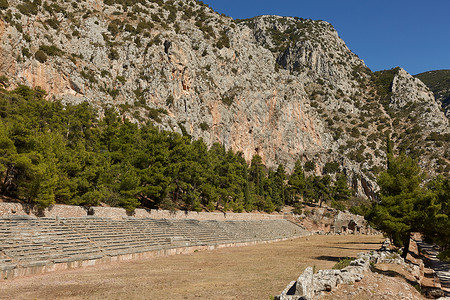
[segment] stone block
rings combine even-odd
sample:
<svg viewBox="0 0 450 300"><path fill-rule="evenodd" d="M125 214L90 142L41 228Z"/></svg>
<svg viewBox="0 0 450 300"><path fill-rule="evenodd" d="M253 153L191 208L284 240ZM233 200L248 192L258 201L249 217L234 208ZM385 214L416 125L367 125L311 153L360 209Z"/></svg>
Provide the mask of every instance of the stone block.
<svg viewBox="0 0 450 300"><path fill-rule="evenodd" d="M313 268L311 267L307 267L300 277L298 279L297 278L295 295L303 296L305 300L306 299L312 299L314 295Z"/></svg>

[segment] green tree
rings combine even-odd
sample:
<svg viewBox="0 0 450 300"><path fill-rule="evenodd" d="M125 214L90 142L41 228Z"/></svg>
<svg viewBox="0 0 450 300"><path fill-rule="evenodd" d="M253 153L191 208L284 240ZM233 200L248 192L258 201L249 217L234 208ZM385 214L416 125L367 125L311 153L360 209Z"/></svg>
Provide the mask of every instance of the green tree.
<svg viewBox="0 0 450 300"><path fill-rule="evenodd" d="M313 183L313 187L316 192L318 196L319 206L322 207L323 202L327 202L327 201L331 200L331 185L330 187L331 181L331 177L328 175L326 175L321 177L317 176L314 176Z"/></svg>
<svg viewBox="0 0 450 300"><path fill-rule="evenodd" d="M303 196L303 192L305 191L306 185L305 177L301 162L300 160L297 160L292 174L289 179L288 184L289 182L290 190L294 192L295 201L297 201L301 200Z"/></svg>
<svg viewBox="0 0 450 300"><path fill-rule="evenodd" d="M275 172L270 171L268 176L270 187L271 192L270 197L277 210L280 210L283 205L285 205L286 199L286 182L287 176L283 165L280 163Z"/></svg>
<svg viewBox="0 0 450 300"><path fill-rule="evenodd" d="M265 166L262 161L262 157L256 154L252 157L250 169L250 179L254 184L255 189L255 193L260 196L264 196L264 180L266 175Z"/></svg>
<svg viewBox="0 0 450 300"><path fill-rule="evenodd" d="M380 196L381 202L373 206L367 217L372 222L381 230L385 231L390 237L395 245L404 247L403 256L405 259L409 249L410 233L419 230L424 217L422 207L424 199L429 196L421 186L423 175L420 168L414 160L402 153L399 157L388 156L388 169L380 174L377 180L380 187Z"/></svg>
<svg viewBox="0 0 450 300"><path fill-rule="evenodd" d="M425 206L426 214L425 220L423 223L423 227L421 231L423 232L427 242L436 244L442 247L442 259L450 260L450 230L449 232L450 225L450 180L440 175L429 182L427 186L432 196L426 198L427 202Z"/></svg>
<svg viewBox="0 0 450 300"><path fill-rule="evenodd" d="M348 201L350 198L352 193L348 186L348 180L347 176L343 173L338 173L332 189L332 196L333 200L340 201Z"/></svg>

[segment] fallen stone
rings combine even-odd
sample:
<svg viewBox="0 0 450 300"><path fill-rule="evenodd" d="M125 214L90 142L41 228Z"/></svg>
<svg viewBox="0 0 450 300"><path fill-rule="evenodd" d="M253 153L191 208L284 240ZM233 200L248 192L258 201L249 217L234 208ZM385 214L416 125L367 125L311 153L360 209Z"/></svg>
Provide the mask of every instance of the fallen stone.
<svg viewBox="0 0 450 300"><path fill-rule="evenodd" d="M296 286L296 295L299 295L304 297L304 299L312 299L314 295L314 289L313 276L314 276L312 267L307 267L300 277L297 279Z"/></svg>

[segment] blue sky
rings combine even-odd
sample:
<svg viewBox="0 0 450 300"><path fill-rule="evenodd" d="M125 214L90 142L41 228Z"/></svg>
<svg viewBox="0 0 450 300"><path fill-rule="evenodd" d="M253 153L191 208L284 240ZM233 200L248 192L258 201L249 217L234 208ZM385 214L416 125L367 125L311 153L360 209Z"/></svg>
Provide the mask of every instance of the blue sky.
<svg viewBox="0 0 450 300"><path fill-rule="evenodd" d="M330 22L336 29L349 48L361 58L374 71L400 66L412 74L420 73L425 71L441 69L450 69L450 0L350 0L280 0L276 1L262 0L203 0L211 7L219 13L223 13L236 19L246 18L266 14L273 14L285 16L294 16Z"/></svg>

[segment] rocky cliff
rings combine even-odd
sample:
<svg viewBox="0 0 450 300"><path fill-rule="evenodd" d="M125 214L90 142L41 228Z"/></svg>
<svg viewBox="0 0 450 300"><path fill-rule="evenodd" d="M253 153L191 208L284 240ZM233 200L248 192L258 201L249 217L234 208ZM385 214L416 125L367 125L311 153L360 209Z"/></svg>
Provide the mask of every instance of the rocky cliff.
<svg viewBox="0 0 450 300"><path fill-rule="evenodd" d="M0 33L0 75L7 76L9 88L23 84L47 90L49 100L60 99L66 104L87 101L101 110L112 105L125 117L140 123L150 119L161 128L191 135L195 139L201 138L210 145L216 141L242 153L247 160L258 153L269 168L283 162L291 170L297 159L314 161L319 174L326 162L338 162L363 193L374 186L375 175L385 163L385 136L390 133L396 147L421 158L421 164L431 170L449 174L450 166L448 120L426 86L400 68L374 73L365 66L364 62L349 50L328 22L276 16L262 16L247 20L235 20L215 12L203 3L191 0L153 0L127 1L123 0L45 1L27 2L11 0L1 8Z"/></svg>

